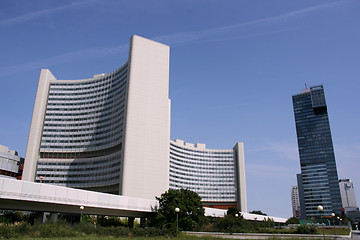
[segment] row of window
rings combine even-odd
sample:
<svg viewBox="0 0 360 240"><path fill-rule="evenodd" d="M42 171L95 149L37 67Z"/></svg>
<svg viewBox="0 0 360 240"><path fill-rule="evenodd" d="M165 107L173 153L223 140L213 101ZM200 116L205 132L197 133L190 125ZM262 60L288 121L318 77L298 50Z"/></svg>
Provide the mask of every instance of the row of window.
<svg viewBox="0 0 360 240"><path fill-rule="evenodd" d="M50 123L45 123L44 126L44 133L45 131L54 132L58 132L59 129L62 132L73 132L90 130L92 129L97 130L110 127L111 126L116 125L121 122L121 126L122 124L123 116L120 117L120 118L110 123L106 122L100 122L102 121L97 122L93 122L87 125L76 123L75 124L71 123L72 124L67 123L66 125L62 124ZM56 127L55 129L49 128L51 127ZM119 113L123 115L123 112ZM71 128L69 127L74 127L76 128Z"/></svg>
<svg viewBox="0 0 360 240"><path fill-rule="evenodd" d="M127 69L128 63L126 62L123 66L113 72L103 76L104 77L88 80L90 81L83 82L85 81L79 82L68 82L62 81L64 82L59 82L53 83L54 86L65 87L69 86L70 87L82 85L81 86L91 85L99 83L99 85L104 84L104 79L105 81L107 80L118 77L119 74L123 74L127 73Z"/></svg>
<svg viewBox="0 0 360 240"><path fill-rule="evenodd" d="M184 148L180 146L176 145L172 143L171 144L171 150L177 151L177 152L189 155L196 153L194 154L199 154L199 155L200 156L204 156L200 154L209 154L210 156L213 155L223 155L231 157L233 156L233 151L231 150L217 151L202 150L196 149L192 149Z"/></svg>
<svg viewBox="0 0 360 240"><path fill-rule="evenodd" d="M20 163L20 161L15 160L3 157L0 156L0 162L7 162L14 165L19 165Z"/></svg>
<svg viewBox="0 0 360 240"><path fill-rule="evenodd" d="M106 103L113 98L119 96L119 94L124 93L125 95L126 86L126 82L124 82L124 83L113 89L109 92L104 92L100 94L97 90L96 95L86 95L85 97L69 98L70 97L60 98L63 96L68 96L69 92L63 92L61 96L57 97L55 97L50 93L48 100L48 104L51 105L56 105L56 103L74 103L71 105L77 105L75 104L81 105L86 103L87 104L93 103L97 102ZM74 95L79 96L79 94L75 92ZM88 100L92 100L93 101L88 101Z"/></svg>
<svg viewBox="0 0 360 240"><path fill-rule="evenodd" d="M110 94L109 89L111 91L115 91L126 84L126 76L125 78L119 79L115 79L114 78L112 82L105 82L102 84L94 87L74 88L54 88L52 83L50 86L49 96L64 96L62 95L69 96L80 96L85 94L88 95L95 93L98 94L92 97L99 96L104 96ZM79 98L75 98L72 100L81 99ZM91 91L85 91L83 90L88 90L91 89ZM69 98L64 99L68 101ZM54 98L52 99L56 99L58 98Z"/></svg>
<svg viewBox="0 0 360 240"><path fill-rule="evenodd" d="M114 111L111 114L107 115L101 113L97 114L94 114L94 115L90 117L91 116L80 118L53 118L45 117L45 121L46 123L51 122L57 122L55 121L64 122L74 122L81 121L86 122L84 121L94 122L90 120L98 119L98 121L102 121L104 122L112 119L119 116L120 114Z"/></svg>
<svg viewBox="0 0 360 240"><path fill-rule="evenodd" d="M207 161L203 160L203 162L202 162L197 159L185 158L186 157L180 158L174 157L172 153L170 156L170 160L175 164L179 166L182 166L192 168L197 168L200 166L205 166L212 167L210 166L221 167L229 167L234 166L234 163L233 162L225 161L216 161L218 162L212 161Z"/></svg>
<svg viewBox="0 0 360 240"><path fill-rule="evenodd" d="M77 111L79 110L73 111L68 111L68 109L60 109L55 111L51 111L48 109L47 108L45 116L77 116L82 115L80 116L87 115L88 115L100 113L105 114L108 112L113 112L124 107L125 105L123 104L119 106L118 109L114 109L114 107L112 106L104 106L101 108L95 110L89 111L88 110L84 111Z"/></svg>
<svg viewBox="0 0 360 240"><path fill-rule="evenodd" d="M100 174L94 174L94 172L74 175L65 174L61 175L53 174L54 173L48 174L44 174L38 170L37 173L38 176L42 176L44 181L47 180L56 179L73 180L73 181L77 180L81 182L82 181L87 181L85 180L94 181L101 181L110 177L110 176L114 177L115 176L119 178L120 176L120 168L116 168L111 171L107 171L106 174L99 172L98 173Z"/></svg>
<svg viewBox="0 0 360 240"><path fill-rule="evenodd" d="M181 171L182 171L188 174L193 173L193 175L204 174L211 174L218 173L218 172L223 174L234 175L234 168L228 167L224 168L214 167L204 167L198 168L200 167L193 168L185 167L181 165L177 164L174 164L171 160L170 162L170 167L171 169L175 169Z"/></svg>
<svg viewBox="0 0 360 240"><path fill-rule="evenodd" d="M87 150L94 149L107 148L112 146L117 145L121 142L122 136L117 137L119 138L112 139L108 141L94 143L90 142L86 143L87 144L82 143L82 145L77 145L71 144L73 145L51 145L48 143L45 145L41 145L40 147L40 151L45 151L48 149L58 150L67 149L71 150L74 149L79 150L77 149L82 149Z"/></svg>

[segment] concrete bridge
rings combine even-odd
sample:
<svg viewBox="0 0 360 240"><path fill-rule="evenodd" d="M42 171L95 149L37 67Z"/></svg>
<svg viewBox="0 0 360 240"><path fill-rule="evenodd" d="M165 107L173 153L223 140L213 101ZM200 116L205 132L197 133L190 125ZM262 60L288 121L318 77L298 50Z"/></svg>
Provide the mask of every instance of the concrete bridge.
<svg viewBox="0 0 360 240"><path fill-rule="evenodd" d="M106 215L141 218L145 217L154 212L159 203L155 199L152 200L108 194L64 187L47 184L23 181L4 178L0 178L0 208L3 209L50 212L59 213ZM83 210L81 210L80 206L83 206Z"/></svg>
<svg viewBox="0 0 360 240"><path fill-rule="evenodd" d="M150 214L155 214L158 203L155 199L153 200L116 195L96 192L46 184L11 179L0 177L0 209L22 210L27 211L34 211L56 213L83 214L102 215L128 217L132 219L137 218L145 218ZM240 213L246 220L263 221L269 218L278 223L284 223L287 219L277 217L267 216L245 213ZM217 217L222 217L226 214L227 210L209 208L205 208L205 215Z"/></svg>

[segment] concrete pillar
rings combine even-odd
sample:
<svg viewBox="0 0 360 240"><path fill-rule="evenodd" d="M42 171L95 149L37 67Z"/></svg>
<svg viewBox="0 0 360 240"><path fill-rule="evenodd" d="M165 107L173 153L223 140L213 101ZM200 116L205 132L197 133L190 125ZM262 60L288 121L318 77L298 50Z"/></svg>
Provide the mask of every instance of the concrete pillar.
<svg viewBox="0 0 360 240"><path fill-rule="evenodd" d="M134 227L134 222L135 218L133 217L128 217L128 227L131 229L135 228Z"/></svg>
<svg viewBox="0 0 360 240"><path fill-rule="evenodd" d="M45 213L43 212L37 212L35 213L34 222L36 224L43 224L45 221Z"/></svg>
<svg viewBox="0 0 360 240"><path fill-rule="evenodd" d="M57 221L58 217L58 213L50 213L49 222L54 223Z"/></svg>
<svg viewBox="0 0 360 240"><path fill-rule="evenodd" d="M144 226L146 222L146 218L145 217L141 217L143 218L140 218L140 226Z"/></svg>

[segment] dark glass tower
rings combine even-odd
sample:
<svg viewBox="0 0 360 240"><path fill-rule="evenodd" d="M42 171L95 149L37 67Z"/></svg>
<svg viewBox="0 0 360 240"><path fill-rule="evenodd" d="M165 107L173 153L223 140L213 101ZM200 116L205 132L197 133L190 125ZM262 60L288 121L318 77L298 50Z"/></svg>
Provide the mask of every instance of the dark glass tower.
<svg viewBox="0 0 360 240"><path fill-rule="evenodd" d="M306 208L301 211L307 215L301 218L310 218L320 216L316 206L321 205L324 207L323 215L331 215L332 212L340 214L341 208L341 198L338 181L338 177L332 140L323 85L312 87L309 89L302 90L300 94L295 95L292 97L294 109L301 170L301 176L298 180L302 181L303 193L303 202L302 207Z"/></svg>

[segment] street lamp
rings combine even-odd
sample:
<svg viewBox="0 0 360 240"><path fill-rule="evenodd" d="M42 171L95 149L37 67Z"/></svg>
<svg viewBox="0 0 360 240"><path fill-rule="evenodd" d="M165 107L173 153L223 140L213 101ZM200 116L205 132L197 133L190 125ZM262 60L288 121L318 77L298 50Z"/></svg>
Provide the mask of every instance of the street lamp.
<svg viewBox="0 0 360 240"><path fill-rule="evenodd" d="M237 218L240 216L236 213L235 216Z"/></svg>
<svg viewBox="0 0 360 240"><path fill-rule="evenodd" d="M82 211L84 210L84 206L80 206L80 215L81 213L80 219L80 223L82 220Z"/></svg>
<svg viewBox="0 0 360 240"><path fill-rule="evenodd" d="M335 221L335 213L332 213L331 215L333 218L334 232L335 236L336 234Z"/></svg>
<svg viewBox="0 0 360 240"><path fill-rule="evenodd" d="M180 212L180 208L176 207L175 210L177 218L176 222L177 226L177 236L178 234L178 213Z"/></svg>
<svg viewBox="0 0 360 240"><path fill-rule="evenodd" d="M322 220L322 216L323 206L319 205L317 207L318 212L319 210L321 220ZM322 225L323 239L325 240L324 229L324 228Z"/></svg>

